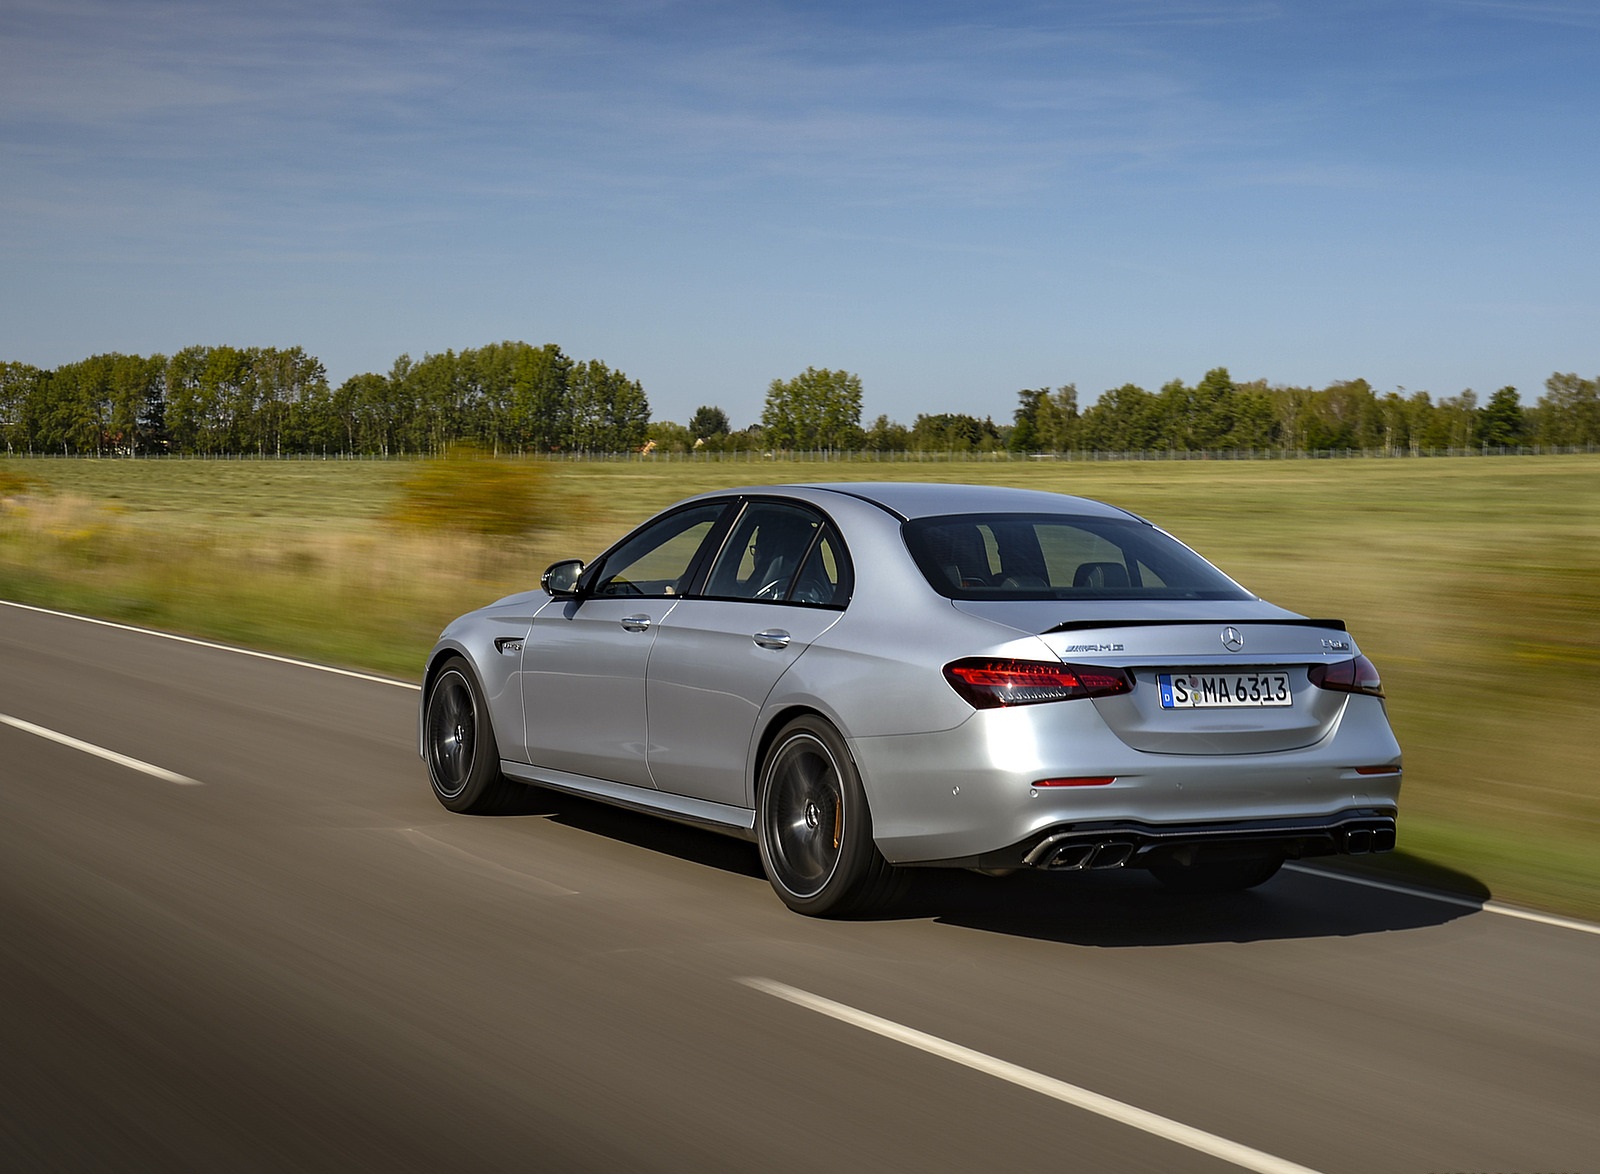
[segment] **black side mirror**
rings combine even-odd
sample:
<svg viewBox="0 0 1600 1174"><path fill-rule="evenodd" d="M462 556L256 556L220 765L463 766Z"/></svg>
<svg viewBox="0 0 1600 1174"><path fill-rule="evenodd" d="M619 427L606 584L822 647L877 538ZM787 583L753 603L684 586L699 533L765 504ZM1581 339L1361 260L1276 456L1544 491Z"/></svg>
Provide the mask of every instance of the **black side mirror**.
<svg viewBox="0 0 1600 1174"><path fill-rule="evenodd" d="M585 568L584 563L578 559L569 559L556 562L546 569L541 578L541 587L554 598L576 598L579 594L579 580Z"/></svg>

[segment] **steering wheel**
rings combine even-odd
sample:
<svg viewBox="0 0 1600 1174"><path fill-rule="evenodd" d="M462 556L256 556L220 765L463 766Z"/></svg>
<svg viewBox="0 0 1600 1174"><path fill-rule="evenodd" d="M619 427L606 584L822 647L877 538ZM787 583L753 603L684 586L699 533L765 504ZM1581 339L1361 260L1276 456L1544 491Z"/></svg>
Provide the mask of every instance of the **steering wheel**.
<svg viewBox="0 0 1600 1174"><path fill-rule="evenodd" d="M833 586L827 580L813 576L808 576L800 581L792 592L790 598L799 602L818 604L830 602L833 595Z"/></svg>

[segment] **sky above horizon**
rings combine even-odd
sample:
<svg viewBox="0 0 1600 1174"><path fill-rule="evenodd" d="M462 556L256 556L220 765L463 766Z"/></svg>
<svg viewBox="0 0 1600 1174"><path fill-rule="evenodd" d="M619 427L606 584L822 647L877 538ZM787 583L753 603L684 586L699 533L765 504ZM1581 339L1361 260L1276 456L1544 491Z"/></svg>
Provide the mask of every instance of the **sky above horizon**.
<svg viewBox="0 0 1600 1174"><path fill-rule="evenodd" d="M1533 404L1552 371L1600 372L1600 2L1593 0L954 2L639 0L528 3L325 0L0 0L0 358L49 368L108 351L169 354L188 345L299 346L324 360L332 383L428 353L517 339L605 362L643 383L656 418L685 421L700 404L722 407L737 428L758 420L768 384L816 365L861 376L864 419L957 411L1009 421L1019 389L1076 383L1082 402L1130 381L1151 390L1225 365L1236 379L1315 387L1359 376L1381 391L1488 394L1509 383Z"/></svg>

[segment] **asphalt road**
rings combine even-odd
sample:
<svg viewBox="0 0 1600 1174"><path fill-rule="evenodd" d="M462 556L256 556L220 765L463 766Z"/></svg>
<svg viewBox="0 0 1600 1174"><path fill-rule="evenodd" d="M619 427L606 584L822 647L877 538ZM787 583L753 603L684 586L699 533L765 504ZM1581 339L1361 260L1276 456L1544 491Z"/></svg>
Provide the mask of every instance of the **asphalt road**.
<svg viewBox="0 0 1600 1174"><path fill-rule="evenodd" d="M415 750L413 689L0 605L0 1170L1042 1171L1600 1172L1600 936L1295 871L1252 893L1219 899L1173 898L1140 874L998 879L923 873L905 908L889 919L825 923L789 914L763 881L751 846L532 790L526 813L489 819L448 815L430 797Z"/></svg>

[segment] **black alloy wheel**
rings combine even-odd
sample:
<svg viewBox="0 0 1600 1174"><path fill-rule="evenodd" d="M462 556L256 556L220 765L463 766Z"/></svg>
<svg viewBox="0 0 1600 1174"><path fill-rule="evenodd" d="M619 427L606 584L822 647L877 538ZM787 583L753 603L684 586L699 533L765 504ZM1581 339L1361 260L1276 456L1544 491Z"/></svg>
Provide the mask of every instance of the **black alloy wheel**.
<svg viewBox="0 0 1600 1174"><path fill-rule="evenodd" d="M764 871L777 894L791 909L819 917L868 912L889 903L900 889L904 874L886 863L872 839L870 813L857 771L840 734L826 721L810 715L792 720L777 736L762 767L757 804L758 840Z"/></svg>
<svg viewBox="0 0 1600 1174"><path fill-rule="evenodd" d="M433 792L443 806L456 813L487 814L508 810L523 794L524 787L501 776L497 745L479 687L466 660L454 656L441 667L430 683L423 728L424 755Z"/></svg>

